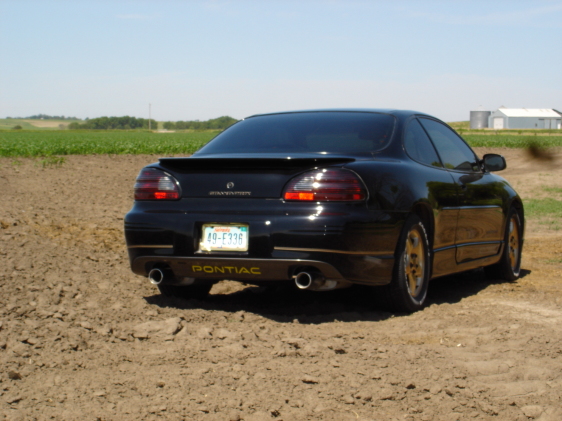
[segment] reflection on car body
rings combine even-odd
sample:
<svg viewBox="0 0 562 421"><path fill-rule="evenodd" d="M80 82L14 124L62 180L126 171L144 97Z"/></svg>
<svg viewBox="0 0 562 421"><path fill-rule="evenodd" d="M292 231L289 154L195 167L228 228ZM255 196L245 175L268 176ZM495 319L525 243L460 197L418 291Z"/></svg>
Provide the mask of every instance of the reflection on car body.
<svg viewBox="0 0 562 421"><path fill-rule="evenodd" d="M385 295L396 311L415 311L425 304L429 279L484 266L492 276L513 280L519 276L523 240L524 212L521 200L507 181L491 172L506 168L505 160L500 155L489 154L480 159L454 130L436 118L419 112L392 110L315 110L258 115L247 118L230 127L189 158L163 158L141 170L135 185L135 203L125 218L125 233L132 271L148 278L166 295L203 297L215 282L226 279L261 285L277 282L294 282L298 288L322 291L359 284L372 285L375 293Z"/></svg>

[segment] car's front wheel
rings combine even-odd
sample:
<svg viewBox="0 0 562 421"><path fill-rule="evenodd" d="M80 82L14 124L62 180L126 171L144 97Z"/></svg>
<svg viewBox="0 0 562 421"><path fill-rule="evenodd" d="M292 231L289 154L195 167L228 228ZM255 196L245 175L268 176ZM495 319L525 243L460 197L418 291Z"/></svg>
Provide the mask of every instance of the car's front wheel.
<svg viewBox="0 0 562 421"><path fill-rule="evenodd" d="M207 284L200 284L184 286L177 285L161 284L157 285L158 288L161 294L168 297L175 297L185 299L201 299L206 297L209 293L212 287L212 283Z"/></svg>
<svg viewBox="0 0 562 421"><path fill-rule="evenodd" d="M430 258L428 237L424 224L417 215L411 215L406 221L397 246L396 261L392 282L384 288L390 301L389 303L393 310L401 312L413 312L422 309L426 299L430 274Z"/></svg>

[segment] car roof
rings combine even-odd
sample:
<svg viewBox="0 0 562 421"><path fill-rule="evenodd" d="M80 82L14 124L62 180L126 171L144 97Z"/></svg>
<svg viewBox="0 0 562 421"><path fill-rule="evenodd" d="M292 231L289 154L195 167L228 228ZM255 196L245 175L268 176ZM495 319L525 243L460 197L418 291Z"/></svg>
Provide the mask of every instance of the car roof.
<svg viewBox="0 0 562 421"><path fill-rule="evenodd" d="M383 108L379 109L375 108L332 108L328 109L315 109L299 110L276 112L256 114L247 117L245 118L250 118L270 115L289 114L303 113L322 112L362 112L381 113L393 115L401 118L405 118L414 115L423 115L433 117L428 114L412 110L402 110L389 108L387 109Z"/></svg>

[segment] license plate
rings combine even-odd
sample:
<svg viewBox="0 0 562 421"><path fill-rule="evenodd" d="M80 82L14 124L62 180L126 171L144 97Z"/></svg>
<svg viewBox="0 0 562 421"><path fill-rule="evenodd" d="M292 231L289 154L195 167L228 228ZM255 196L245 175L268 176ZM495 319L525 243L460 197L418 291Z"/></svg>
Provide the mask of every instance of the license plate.
<svg viewBox="0 0 562 421"><path fill-rule="evenodd" d="M202 237L200 245L200 251L248 251L248 226L240 224L223 225L213 224L203 224Z"/></svg>

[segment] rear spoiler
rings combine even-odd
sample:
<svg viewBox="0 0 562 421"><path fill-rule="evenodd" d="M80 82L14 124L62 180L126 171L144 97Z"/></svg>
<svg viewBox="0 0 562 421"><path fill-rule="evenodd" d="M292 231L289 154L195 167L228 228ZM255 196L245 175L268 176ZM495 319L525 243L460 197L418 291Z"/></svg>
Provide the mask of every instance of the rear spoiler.
<svg viewBox="0 0 562 421"><path fill-rule="evenodd" d="M253 170L275 169L279 170L288 169L307 168L332 165L337 164L343 164L355 161L355 158L343 157L335 157L297 157L273 158L269 157L243 158L200 158L196 157L180 158L160 158L159 162L161 166L173 170L232 170L236 169Z"/></svg>

